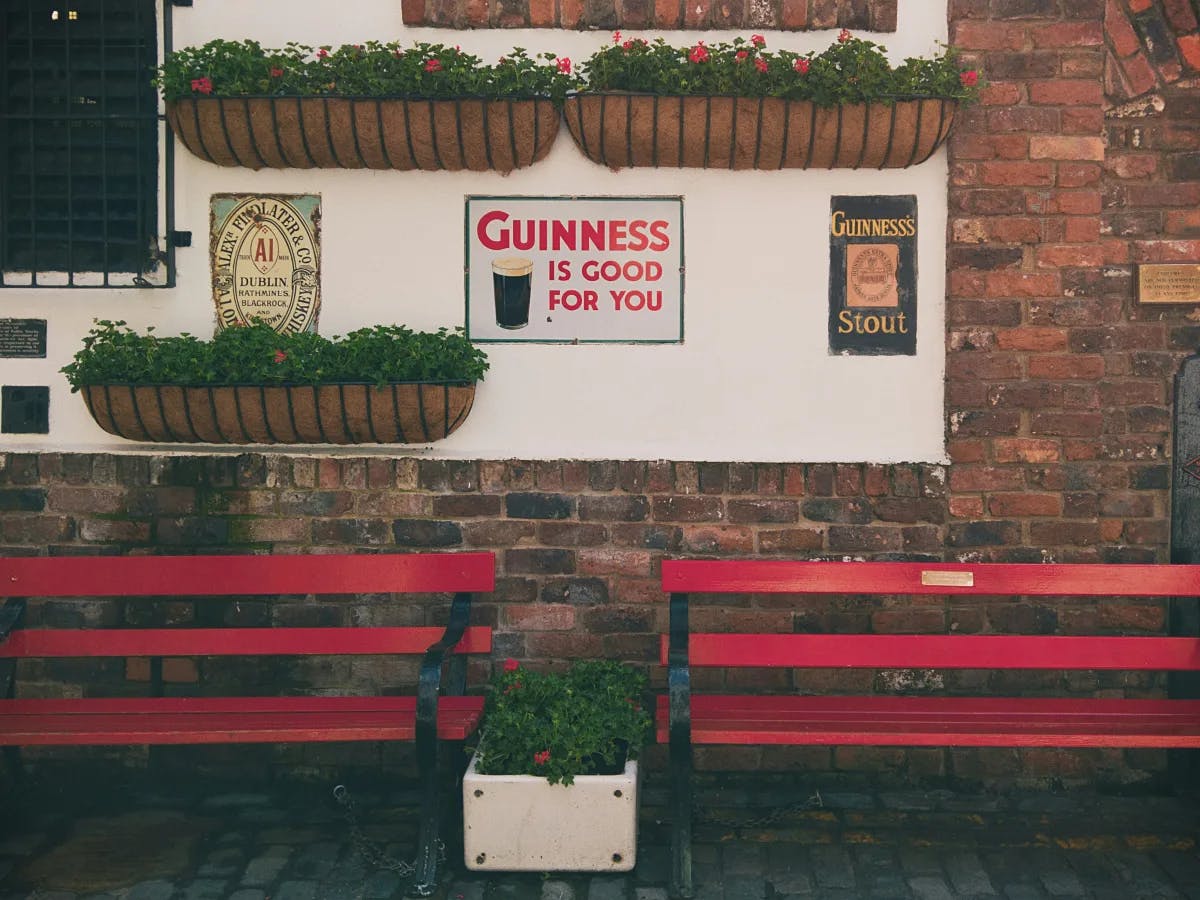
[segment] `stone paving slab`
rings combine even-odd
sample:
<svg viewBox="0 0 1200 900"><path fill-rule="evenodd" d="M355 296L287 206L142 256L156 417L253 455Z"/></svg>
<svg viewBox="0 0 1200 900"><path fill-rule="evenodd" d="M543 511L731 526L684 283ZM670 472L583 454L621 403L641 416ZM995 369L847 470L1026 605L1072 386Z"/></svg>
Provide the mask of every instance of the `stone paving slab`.
<svg viewBox="0 0 1200 900"><path fill-rule="evenodd" d="M888 900L1126 900L1200 897L1200 808L1193 799L1167 796L1109 797L1089 792L982 794L799 784L789 793L738 787L732 784L699 799L707 804L695 847L697 900L833 900L869 898ZM393 868L363 859L327 786L308 784L228 790L190 778L186 784L125 787L103 783L89 788L40 783L0 791L0 900L375 900L403 896L405 881ZM480 873L465 871L451 850L435 900L668 900L670 862L664 791L651 789L642 812L638 867L627 875ZM383 790L356 795L361 831L390 858L411 854L417 825L412 790Z"/></svg>

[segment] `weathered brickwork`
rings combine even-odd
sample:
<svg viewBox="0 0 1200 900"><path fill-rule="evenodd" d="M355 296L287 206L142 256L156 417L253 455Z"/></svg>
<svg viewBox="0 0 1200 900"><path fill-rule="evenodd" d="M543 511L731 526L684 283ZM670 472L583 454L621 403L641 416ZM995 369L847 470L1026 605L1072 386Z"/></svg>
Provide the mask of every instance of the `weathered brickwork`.
<svg viewBox="0 0 1200 900"><path fill-rule="evenodd" d="M899 0L686 0L559 0L431 0L402 0L403 21L408 25L453 28L526 28L601 29L690 29L713 30L749 28L792 30L823 29L841 27L880 32L896 31Z"/></svg>

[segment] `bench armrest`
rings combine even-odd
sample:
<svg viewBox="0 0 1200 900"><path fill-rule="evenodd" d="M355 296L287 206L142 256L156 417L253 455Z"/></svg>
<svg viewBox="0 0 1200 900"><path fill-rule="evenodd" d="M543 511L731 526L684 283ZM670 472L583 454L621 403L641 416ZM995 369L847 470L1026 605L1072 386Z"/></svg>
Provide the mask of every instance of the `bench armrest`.
<svg viewBox="0 0 1200 900"><path fill-rule="evenodd" d="M442 666L445 654L461 640L469 623L472 596L470 592L457 592L453 599L448 623L442 637L425 651L420 671L417 696L416 719L416 739L418 755L436 752L436 735L438 696L440 691Z"/></svg>

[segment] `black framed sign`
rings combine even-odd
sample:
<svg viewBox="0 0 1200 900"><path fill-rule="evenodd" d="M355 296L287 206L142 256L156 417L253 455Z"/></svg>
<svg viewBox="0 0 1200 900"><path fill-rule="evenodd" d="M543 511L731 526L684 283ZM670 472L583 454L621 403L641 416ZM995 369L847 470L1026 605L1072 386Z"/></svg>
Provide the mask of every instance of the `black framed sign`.
<svg viewBox="0 0 1200 900"><path fill-rule="evenodd" d="M832 353L850 355L915 355L917 315L917 200L915 195L892 196L835 196L831 197L830 234L829 346Z"/></svg>

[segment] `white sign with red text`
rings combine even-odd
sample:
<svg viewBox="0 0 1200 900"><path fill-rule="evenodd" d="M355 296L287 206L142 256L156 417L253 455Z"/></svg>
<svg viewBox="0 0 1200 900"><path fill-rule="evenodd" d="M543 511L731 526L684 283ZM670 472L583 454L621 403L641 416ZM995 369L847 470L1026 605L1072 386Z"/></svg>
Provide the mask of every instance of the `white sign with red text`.
<svg viewBox="0 0 1200 900"><path fill-rule="evenodd" d="M588 342L681 342L683 337L683 236L682 197L509 197L469 196L466 201L466 256L467 334L474 341Z"/></svg>

